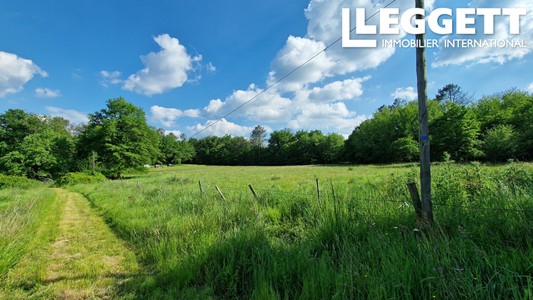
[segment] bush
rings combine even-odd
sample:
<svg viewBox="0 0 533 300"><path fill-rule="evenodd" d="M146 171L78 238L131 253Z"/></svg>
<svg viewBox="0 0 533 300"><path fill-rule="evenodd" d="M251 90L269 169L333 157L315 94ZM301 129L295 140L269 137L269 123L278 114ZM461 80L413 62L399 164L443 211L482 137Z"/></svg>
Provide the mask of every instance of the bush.
<svg viewBox="0 0 533 300"><path fill-rule="evenodd" d="M40 184L38 181L26 178L27 177L19 176L8 176L0 174L0 189L9 188L20 188L25 189L36 186Z"/></svg>
<svg viewBox="0 0 533 300"><path fill-rule="evenodd" d="M56 185L61 186L67 185L84 184L88 184L100 182L107 180L107 179L104 175L100 173L96 173L93 175L88 173L80 172L71 172L73 173L68 173L57 180Z"/></svg>
<svg viewBox="0 0 533 300"><path fill-rule="evenodd" d="M510 158L516 157L518 150L518 136L511 125L500 125L493 128L489 129L485 135L484 140L484 151L488 160L494 161L498 161L502 162Z"/></svg>

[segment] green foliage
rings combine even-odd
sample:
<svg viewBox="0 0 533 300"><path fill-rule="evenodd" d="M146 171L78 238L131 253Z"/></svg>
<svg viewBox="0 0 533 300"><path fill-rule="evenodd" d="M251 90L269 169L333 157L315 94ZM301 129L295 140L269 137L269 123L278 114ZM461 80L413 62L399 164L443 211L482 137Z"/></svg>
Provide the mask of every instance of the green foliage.
<svg viewBox="0 0 533 300"><path fill-rule="evenodd" d="M4 174L13 175L26 176L30 178L56 178L67 172L71 167L74 150L74 146L72 138L66 129L69 125L67 120L58 117L42 116L38 116L27 113L21 110L9 110L0 116L0 152L2 152L2 157L0 160L0 169Z"/></svg>
<svg viewBox="0 0 533 300"><path fill-rule="evenodd" d="M139 169L143 169L144 164L149 164L157 159L159 155L159 138L158 133L147 125L144 111L140 108L133 105L122 98L108 100L106 104L107 108L101 110L93 114L89 115L89 122L78 138L78 158L83 159L90 157L91 152L94 151L98 154L98 161L102 167L102 171L107 177L114 178L120 178L125 170L129 168Z"/></svg>
<svg viewBox="0 0 533 300"><path fill-rule="evenodd" d="M392 151L396 157L395 161L400 163L403 162L412 162L417 160L420 152L418 142L410 137L403 137L393 142L391 146Z"/></svg>
<svg viewBox="0 0 533 300"><path fill-rule="evenodd" d="M12 151L0 158L0 168L4 174L8 175L17 176L22 176L26 175L26 171L24 163L26 157L18 151Z"/></svg>
<svg viewBox="0 0 533 300"><path fill-rule="evenodd" d="M196 153L194 148L188 141L180 140L173 134L171 133L167 135L161 134L160 158L160 162L167 164L180 164L183 162L187 162L192 160Z"/></svg>
<svg viewBox="0 0 533 300"><path fill-rule="evenodd" d="M450 102L446 102L443 106L443 114L439 117L435 118L430 124L431 132L431 157L438 160L442 160L444 152L448 152L453 160L468 160L475 159L482 156L482 152L479 149L480 142L479 137L480 132L479 123L476 119L474 113L466 107Z"/></svg>
<svg viewBox="0 0 533 300"><path fill-rule="evenodd" d="M347 160L351 162L364 163L389 163L403 161L411 161L416 152L411 141L418 141L418 122L417 107L416 103L412 102L407 103L397 102L395 105L382 107L375 113L373 118L365 121L355 129L346 142L345 149L345 155ZM429 109L431 113L438 107L437 102L429 102ZM401 153L397 152L401 147Z"/></svg>
<svg viewBox="0 0 533 300"><path fill-rule="evenodd" d="M72 185L79 184L92 184L108 180L103 174L99 173L92 174L83 172L72 172L64 175L57 180L55 184L58 186Z"/></svg>
<svg viewBox="0 0 533 300"><path fill-rule="evenodd" d="M500 124L492 128L487 131L484 137L484 141L483 146L484 152L487 158L492 161L505 161L510 158L514 158L517 157L518 151L518 136L512 126L504 124Z"/></svg>
<svg viewBox="0 0 533 300"><path fill-rule="evenodd" d="M15 188L26 189L39 186L41 183L35 180L29 179L25 177L21 176L8 176L0 174L0 189Z"/></svg>
<svg viewBox="0 0 533 300"><path fill-rule="evenodd" d="M439 89L437 94L434 99L440 102L450 101L454 103L463 105L467 104L473 100L471 98L472 96L464 92L460 86L456 84L446 84L443 88Z"/></svg>
<svg viewBox="0 0 533 300"><path fill-rule="evenodd" d="M263 126L257 125L252 131L250 135L250 140L251 144L255 147L263 147L264 145L265 140L266 136L266 130Z"/></svg>
<svg viewBox="0 0 533 300"><path fill-rule="evenodd" d="M508 91L484 98L474 105L473 109L480 124L481 129L485 134L485 139L489 134L496 138L499 136L506 139L509 144L508 149L505 144L500 146L505 148L503 153L498 153L492 152L491 155L487 154L487 160L501 161L512 158L528 160L533 159L533 95L525 92L513 90ZM489 151L497 151L495 143L489 140Z"/></svg>

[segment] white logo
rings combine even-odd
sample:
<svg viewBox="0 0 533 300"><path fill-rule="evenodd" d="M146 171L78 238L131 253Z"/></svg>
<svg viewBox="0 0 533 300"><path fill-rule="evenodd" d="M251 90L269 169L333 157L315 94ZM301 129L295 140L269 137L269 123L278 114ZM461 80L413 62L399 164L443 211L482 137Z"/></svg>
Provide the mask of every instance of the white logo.
<svg viewBox="0 0 533 300"><path fill-rule="evenodd" d="M425 34L428 27L434 34L445 35L455 34L466 35L474 35L478 33L475 27L477 20L476 16L481 16L484 22L483 35L495 35L495 18L505 18L508 22L509 35L520 35L520 17L527 15L527 10L523 8L458 8L454 10L447 8L439 8L432 11L427 17L424 8L410 8L400 15L400 8L382 8L379 12L379 35L399 35L401 30L408 34ZM377 47L377 39L351 39L351 10L347 8L342 8L342 47L353 48L359 48L363 47L372 48ZM444 47L465 46L511 47L526 46L521 43L512 43L496 40L452 40ZM364 8L355 8L355 35L373 35L378 34L378 25L366 25L366 12ZM430 40L419 46L414 40L382 40L382 46L387 47L438 47L438 40ZM426 20L420 19L426 16Z"/></svg>

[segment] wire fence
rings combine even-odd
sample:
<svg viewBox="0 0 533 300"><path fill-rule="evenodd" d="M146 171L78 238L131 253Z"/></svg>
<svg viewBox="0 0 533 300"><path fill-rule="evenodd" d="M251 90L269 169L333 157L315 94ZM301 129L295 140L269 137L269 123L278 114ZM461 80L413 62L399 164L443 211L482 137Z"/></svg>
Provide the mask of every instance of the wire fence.
<svg viewBox="0 0 533 300"><path fill-rule="evenodd" d="M317 178L316 184L301 185L296 189L288 189L273 185L269 187L256 187L251 184L236 187L234 186L230 187L213 183L208 181L185 179L174 179L172 183L155 187L156 191L190 195L201 195L216 198L221 197L230 201L235 198L252 197L259 201L271 199L278 199L286 197L295 197L307 199L309 201L329 201L333 199L341 201L348 201L352 199L357 198L365 203L402 205L409 208L414 206L412 200L409 196L407 185L403 190L403 194L390 195L385 185L380 188L377 184L356 185L348 186L329 181L321 186ZM464 205L456 205L434 202L433 206L435 210L444 209L478 211L506 212L511 213L531 213L533 216L533 203L528 207L488 207L474 204ZM130 188L133 185L142 192L144 188L142 183L138 182L134 183L130 182L125 182ZM509 202L508 205L520 206L520 203ZM532 203L533 201L533 195L526 193ZM396 188L397 191L401 190L397 185ZM147 185L153 190L154 186Z"/></svg>

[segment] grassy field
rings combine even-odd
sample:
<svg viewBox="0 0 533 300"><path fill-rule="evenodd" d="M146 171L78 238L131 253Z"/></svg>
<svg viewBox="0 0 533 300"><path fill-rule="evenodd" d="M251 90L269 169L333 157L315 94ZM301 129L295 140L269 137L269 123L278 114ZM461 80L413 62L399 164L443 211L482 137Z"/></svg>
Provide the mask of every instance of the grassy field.
<svg viewBox="0 0 533 300"><path fill-rule="evenodd" d="M505 166L488 167L477 164L463 165L443 164L433 169L435 225L428 229L416 222L405 184L408 180L416 178L416 169L405 165L379 166L227 167L190 166L155 169L144 175L133 176L126 180L69 187L73 191L81 192L103 216L117 235L126 241L134 251L141 265L142 273L123 287L126 293L136 295L140 298L225 299L245 298L264 299L388 299L392 298L445 299L476 299L528 298L533 296L533 174L530 166L516 163ZM321 198L317 197L316 178L320 178ZM259 196L255 199L247 185L251 183ZM226 200L219 195L214 186L219 186Z"/></svg>
<svg viewBox="0 0 533 300"><path fill-rule="evenodd" d="M29 188L8 188L0 189L0 280L4 278L8 270L14 266L34 247L51 239L54 234L53 229L57 224L60 212L55 194L50 190L44 187L33 187Z"/></svg>
<svg viewBox="0 0 533 300"><path fill-rule="evenodd" d="M20 188L9 188L0 190L0 299L113 299L117 298L135 299L137 295L120 290L123 283L140 274L134 253L124 246L124 242L117 239L100 216L95 213L87 200L82 195L61 189L51 189L37 183L28 187Z"/></svg>

